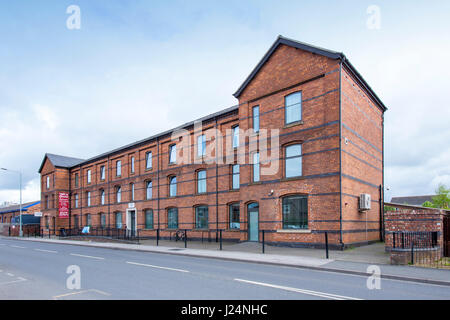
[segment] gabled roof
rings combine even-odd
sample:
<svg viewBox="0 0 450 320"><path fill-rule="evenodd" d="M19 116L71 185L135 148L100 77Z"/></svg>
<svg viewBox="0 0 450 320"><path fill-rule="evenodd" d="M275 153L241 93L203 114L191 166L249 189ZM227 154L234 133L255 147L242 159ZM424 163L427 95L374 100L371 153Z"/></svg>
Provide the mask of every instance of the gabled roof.
<svg viewBox="0 0 450 320"><path fill-rule="evenodd" d="M40 173L41 172L46 159L48 158L51 163L56 167L61 168L69 168L78 164L86 160L83 159L75 158L58 155L47 153L46 153L40 167L38 172Z"/></svg>
<svg viewBox="0 0 450 320"><path fill-rule="evenodd" d="M256 66L247 78L233 95L234 97L238 98L248 85L279 46L282 44L299 49L324 56L334 60L340 59L350 72L368 93L374 101L378 103L383 112L387 110L386 106L382 102L359 73L348 60L342 52L338 52L322 48L284 37L280 35L278 37L271 47Z"/></svg>
<svg viewBox="0 0 450 320"><path fill-rule="evenodd" d="M398 204L402 205L403 204L417 206L422 206L423 203L427 201L432 201L432 198L436 195L424 195L420 196L415 196L397 197L393 197L390 202L394 204Z"/></svg>
<svg viewBox="0 0 450 320"><path fill-rule="evenodd" d="M13 205L1 208L0 209L0 214L15 212L19 212L20 210L20 204L15 204ZM35 201L33 202L23 203L22 206L22 211L25 212L31 207L35 205L40 204L40 201Z"/></svg>

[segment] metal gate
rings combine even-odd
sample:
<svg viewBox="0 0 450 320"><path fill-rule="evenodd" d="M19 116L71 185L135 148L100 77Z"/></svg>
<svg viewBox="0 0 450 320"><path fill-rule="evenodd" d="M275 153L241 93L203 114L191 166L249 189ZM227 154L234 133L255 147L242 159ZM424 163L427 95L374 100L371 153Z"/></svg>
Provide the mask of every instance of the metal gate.
<svg viewBox="0 0 450 320"><path fill-rule="evenodd" d="M449 257L450 257L450 215L448 212L444 217L443 225L444 229L443 235L444 249L444 256Z"/></svg>

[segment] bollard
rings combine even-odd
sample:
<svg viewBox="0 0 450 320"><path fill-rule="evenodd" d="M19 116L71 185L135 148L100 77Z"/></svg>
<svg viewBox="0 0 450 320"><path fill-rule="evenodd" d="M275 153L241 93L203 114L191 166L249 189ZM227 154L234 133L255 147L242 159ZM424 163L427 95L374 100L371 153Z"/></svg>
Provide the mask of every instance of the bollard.
<svg viewBox="0 0 450 320"><path fill-rule="evenodd" d="M220 250L222 250L222 230L220 230Z"/></svg>
<svg viewBox="0 0 450 320"><path fill-rule="evenodd" d="M187 229L185 229L184 234L184 243L186 249L187 247Z"/></svg>
<svg viewBox="0 0 450 320"><path fill-rule="evenodd" d="M262 252L264 255L265 251L265 230L262 230Z"/></svg>
<svg viewBox="0 0 450 320"><path fill-rule="evenodd" d="M325 232L325 239L326 255L326 259L329 259L329 255L328 240L328 232Z"/></svg>
<svg viewBox="0 0 450 320"><path fill-rule="evenodd" d="M157 247L159 244L159 236L160 230L158 227L157 231L157 235L156 237L157 243Z"/></svg>

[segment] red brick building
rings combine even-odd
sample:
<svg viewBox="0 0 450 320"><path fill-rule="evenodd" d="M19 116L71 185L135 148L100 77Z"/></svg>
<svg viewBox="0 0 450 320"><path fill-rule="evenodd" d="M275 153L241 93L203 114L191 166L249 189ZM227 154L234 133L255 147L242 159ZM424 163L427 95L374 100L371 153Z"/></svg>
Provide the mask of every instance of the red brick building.
<svg viewBox="0 0 450 320"><path fill-rule="evenodd" d="M259 241L262 230L266 230L265 240L274 244L298 246L322 246L327 231L332 245L339 248L379 240L382 233L383 138L385 106L343 54L294 41L280 36L244 82L234 94L239 101L238 105L202 118L200 128L195 120L176 129L184 129L184 135L174 139L170 130L86 160L46 154L40 167L42 195L43 227L54 228L91 225L98 226L139 229L140 235L155 236L157 228L161 229L161 236L167 235L167 229L190 229L190 238L201 237L201 232L222 229L224 238L242 241ZM70 197L69 218L59 218L58 199L60 193L68 193ZM369 194L370 209L362 210L359 204L361 194ZM181 156L191 158L190 162L179 162ZM207 161L205 149L215 161Z"/></svg>

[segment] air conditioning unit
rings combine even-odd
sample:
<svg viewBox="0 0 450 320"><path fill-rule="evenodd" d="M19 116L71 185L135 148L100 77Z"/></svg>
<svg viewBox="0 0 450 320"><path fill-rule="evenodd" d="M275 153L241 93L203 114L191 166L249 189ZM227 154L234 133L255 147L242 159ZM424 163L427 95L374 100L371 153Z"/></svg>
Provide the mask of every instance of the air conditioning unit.
<svg viewBox="0 0 450 320"><path fill-rule="evenodd" d="M362 194L360 195L359 204L359 210L362 211L370 210L371 208L371 195L369 194Z"/></svg>

